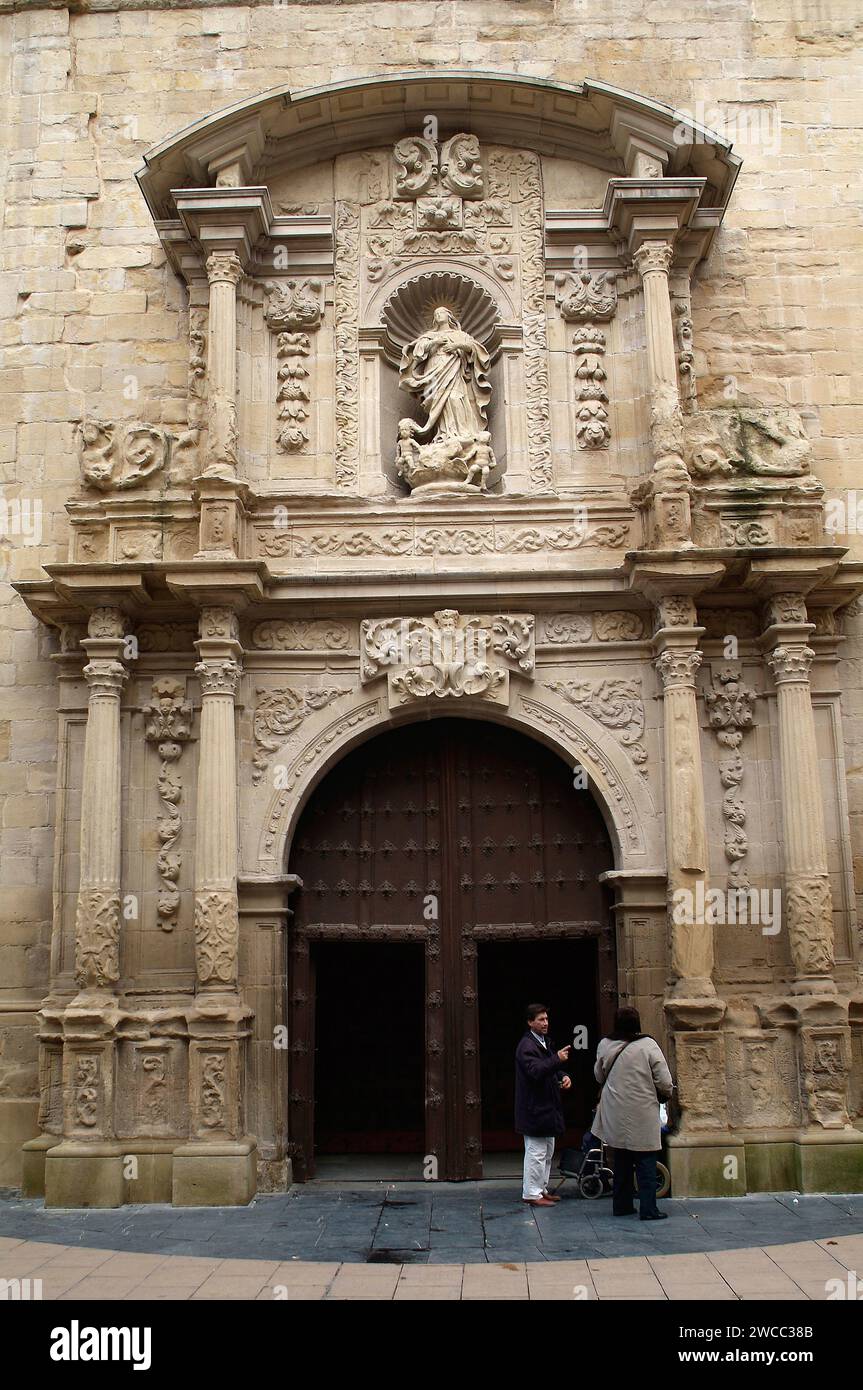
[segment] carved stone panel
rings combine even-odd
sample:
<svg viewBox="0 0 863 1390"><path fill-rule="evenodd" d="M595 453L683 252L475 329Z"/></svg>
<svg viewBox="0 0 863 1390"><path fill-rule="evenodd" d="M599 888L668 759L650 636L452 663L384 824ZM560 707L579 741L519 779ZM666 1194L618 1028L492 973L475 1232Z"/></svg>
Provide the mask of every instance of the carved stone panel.
<svg viewBox="0 0 863 1390"><path fill-rule="evenodd" d="M180 1039L160 1039L141 1042L128 1040L120 1041L118 1053L117 1132L120 1137L161 1137L186 1135L188 1124L187 1048Z"/></svg>
<svg viewBox="0 0 863 1390"><path fill-rule="evenodd" d="M529 680L534 676L534 618L530 615L467 616L452 610L440 610L431 618L365 620L361 626L361 679L367 683L386 671L391 706L421 699L475 697L507 701L510 670Z"/></svg>
<svg viewBox="0 0 863 1390"><path fill-rule="evenodd" d="M727 1126L727 1101L726 1097L724 1036L717 1032L678 1031L675 1035L675 1048L679 1094L682 1116L681 1125L687 1131L706 1131Z"/></svg>
<svg viewBox="0 0 863 1390"><path fill-rule="evenodd" d="M770 1127L786 1127L799 1122L798 1084L794 1034L787 1028L761 1032L729 1033L726 1040L729 1114L732 1126L737 1128L764 1129Z"/></svg>

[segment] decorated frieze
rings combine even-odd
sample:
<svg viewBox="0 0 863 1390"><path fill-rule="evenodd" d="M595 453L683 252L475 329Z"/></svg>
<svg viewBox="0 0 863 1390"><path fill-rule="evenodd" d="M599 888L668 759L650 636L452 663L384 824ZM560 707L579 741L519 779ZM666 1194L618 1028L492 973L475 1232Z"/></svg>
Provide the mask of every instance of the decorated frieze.
<svg viewBox="0 0 863 1390"><path fill-rule="evenodd" d="M541 625L540 642L556 645L579 645L593 641L603 643L637 641L646 635L646 623L641 614L627 611L603 611L592 613L555 613L544 618Z"/></svg>
<svg viewBox="0 0 863 1390"><path fill-rule="evenodd" d="M629 545L632 527L627 523L616 521L589 523L578 521L566 524L517 525L499 522L448 527L411 524L377 527L311 526L256 527L258 554L268 558L324 556L361 557L365 556L534 554L541 551L564 552L582 549L605 548L619 550Z"/></svg>
<svg viewBox="0 0 863 1390"><path fill-rule="evenodd" d="M252 645L261 650L296 651L344 651L356 646L356 629L336 620L286 621L272 620L256 624L251 631Z"/></svg>

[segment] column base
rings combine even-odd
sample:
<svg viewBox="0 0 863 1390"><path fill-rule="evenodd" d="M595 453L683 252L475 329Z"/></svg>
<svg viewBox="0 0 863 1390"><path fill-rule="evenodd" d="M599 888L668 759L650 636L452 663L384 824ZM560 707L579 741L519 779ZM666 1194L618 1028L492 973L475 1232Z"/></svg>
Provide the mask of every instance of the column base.
<svg viewBox="0 0 863 1390"><path fill-rule="evenodd" d="M790 986L790 992L792 996L836 997L838 991L835 980L828 976L808 976L795 979Z"/></svg>
<svg viewBox="0 0 863 1390"><path fill-rule="evenodd" d="M40 1133L38 1119L39 1105L38 1100L7 1098L1 1098L0 1103L0 1187L17 1187L21 1179L21 1155L23 1147Z"/></svg>
<svg viewBox="0 0 863 1390"><path fill-rule="evenodd" d="M47 1153L62 1142L60 1137L55 1135L41 1135L21 1145L21 1192L23 1197L45 1197L45 1174Z"/></svg>
<svg viewBox="0 0 863 1390"><path fill-rule="evenodd" d="M668 1142L668 1163L672 1177L672 1195L680 1197L733 1196L748 1193L792 1191L807 1192L863 1192L863 1132L850 1129L840 1131L766 1132L748 1135L745 1139L739 1134L672 1135ZM736 1158L736 1171L727 1161Z"/></svg>
<svg viewBox="0 0 863 1390"><path fill-rule="evenodd" d="M256 1194L256 1143L250 1138L237 1141L189 1143L173 1149L173 1170L172 1201L175 1206L212 1206L247 1205Z"/></svg>
<svg viewBox="0 0 863 1390"><path fill-rule="evenodd" d="M45 1207L86 1208L109 1208L121 1206L126 1202L126 1181L123 1170L123 1150L114 1142L86 1142L62 1141L47 1152L45 1164Z"/></svg>
<svg viewBox="0 0 863 1390"><path fill-rule="evenodd" d="M745 1146L739 1136L719 1132L706 1135L670 1136L667 1148L667 1162L672 1176L672 1196L679 1197L743 1196L748 1191Z"/></svg>

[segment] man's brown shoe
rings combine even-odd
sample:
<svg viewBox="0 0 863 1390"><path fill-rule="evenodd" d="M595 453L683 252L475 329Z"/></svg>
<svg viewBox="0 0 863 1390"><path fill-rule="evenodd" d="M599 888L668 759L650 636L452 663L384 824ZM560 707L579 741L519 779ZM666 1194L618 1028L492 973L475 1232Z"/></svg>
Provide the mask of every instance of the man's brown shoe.
<svg viewBox="0 0 863 1390"><path fill-rule="evenodd" d="M554 1200L553 1200L544 1196L536 1199L521 1199L524 1203L535 1206L540 1206L545 1207L554 1205Z"/></svg>
<svg viewBox="0 0 863 1390"><path fill-rule="evenodd" d="M541 1195L548 1201L554 1203L560 1202L561 1198L557 1195L551 1193L546 1191Z"/></svg>

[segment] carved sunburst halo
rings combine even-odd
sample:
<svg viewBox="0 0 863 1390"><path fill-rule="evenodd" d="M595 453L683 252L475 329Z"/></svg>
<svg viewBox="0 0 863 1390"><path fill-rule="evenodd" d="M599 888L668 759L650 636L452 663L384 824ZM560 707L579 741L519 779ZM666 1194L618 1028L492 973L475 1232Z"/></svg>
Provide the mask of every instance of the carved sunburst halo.
<svg viewBox="0 0 863 1390"><path fill-rule="evenodd" d="M381 316L387 330L386 351L392 361L397 364L404 346L430 327L435 309L445 308L453 314L463 329L484 346L494 358L500 349L500 311L491 294L470 277L454 272L435 271L417 275L393 291L383 305Z"/></svg>

